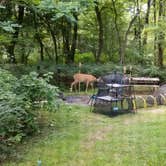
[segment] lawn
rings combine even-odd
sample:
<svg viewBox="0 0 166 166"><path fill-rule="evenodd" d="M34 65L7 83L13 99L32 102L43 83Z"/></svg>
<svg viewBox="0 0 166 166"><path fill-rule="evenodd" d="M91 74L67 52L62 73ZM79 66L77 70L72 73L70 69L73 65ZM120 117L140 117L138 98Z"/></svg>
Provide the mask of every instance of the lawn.
<svg viewBox="0 0 166 166"><path fill-rule="evenodd" d="M89 111L89 107L85 106L72 106L68 105L60 111L55 113L41 113L43 127L40 133L35 136L31 139L27 139L17 150L18 152L16 158L4 163L4 166L36 166L39 158L42 162L42 166L130 166L128 165L137 166L162 166L166 165L166 108L162 107L153 108L153 110L148 109L146 110L138 110L138 114L127 114L114 117L110 117L100 114L96 114Z"/></svg>

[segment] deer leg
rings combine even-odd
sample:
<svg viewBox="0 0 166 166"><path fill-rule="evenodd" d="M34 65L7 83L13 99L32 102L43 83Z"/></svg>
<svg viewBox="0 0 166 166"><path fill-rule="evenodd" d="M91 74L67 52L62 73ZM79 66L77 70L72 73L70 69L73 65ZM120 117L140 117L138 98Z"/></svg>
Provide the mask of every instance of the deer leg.
<svg viewBox="0 0 166 166"><path fill-rule="evenodd" d="M74 84L75 92L77 92L77 86L78 82L77 82Z"/></svg>
<svg viewBox="0 0 166 166"><path fill-rule="evenodd" d="M92 90L94 90L93 83L92 82L90 83Z"/></svg>
<svg viewBox="0 0 166 166"><path fill-rule="evenodd" d="M70 88L70 92L74 91L73 90L74 81L73 83L72 81Z"/></svg>
<svg viewBox="0 0 166 166"><path fill-rule="evenodd" d="M73 85L74 86L76 90L76 87L77 81L73 81L71 84L70 92L71 91L72 93L73 89Z"/></svg>
<svg viewBox="0 0 166 166"><path fill-rule="evenodd" d="M78 84L78 91L80 94L80 81Z"/></svg>
<svg viewBox="0 0 166 166"><path fill-rule="evenodd" d="M87 80L86 85L86 91L87 93L89 83Z"/></svg>

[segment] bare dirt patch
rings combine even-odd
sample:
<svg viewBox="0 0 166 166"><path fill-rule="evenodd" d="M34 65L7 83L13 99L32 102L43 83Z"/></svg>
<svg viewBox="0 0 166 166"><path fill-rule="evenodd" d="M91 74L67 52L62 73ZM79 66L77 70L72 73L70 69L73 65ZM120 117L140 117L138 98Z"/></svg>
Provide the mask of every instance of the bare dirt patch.
<svg viewBox="0 0 166 166"><path fill-rule="evenodd" d="M90 96L86 95L83 95L79 96L68 96L65 98L66 100L65 99L66 103L75 104L88 105L89 104Z"/></svg>

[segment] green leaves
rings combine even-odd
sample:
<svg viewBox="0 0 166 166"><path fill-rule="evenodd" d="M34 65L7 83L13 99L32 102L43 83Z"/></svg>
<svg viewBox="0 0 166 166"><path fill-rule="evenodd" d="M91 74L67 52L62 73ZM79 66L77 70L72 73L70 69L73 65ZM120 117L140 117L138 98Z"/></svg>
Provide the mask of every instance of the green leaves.
<svg viewBox="0 0 166 166"><path fill-rule="evenodd" d="M5 9L7 7L0 5L0 9Z"/></svg>
<svg viewBox="0 0 166 166"><path fill-rule="evenodd" d="M51 14L51 20L53 21L57 21L62 18L64 18L67 22L74 23L72 22L76 23L77 22L73 16L73 12L79 13L80 7L80 3L76 2L65 2L53 3L55 2L51 0L47 0L45 1L41 1L41 3L36 7L38 8L40 12L44 12L47 16L47 14Z"/></svg>
<svg viewBox="0 0 166 166"><path fill-rule="evenodd" d="M50 10L55 9L55 4L53 0L42 0L38 6L39 9L46 11Z"/></svg>
<svg viewBox="0 0 166 166"><path fill-rule="evenodd" d="M58 95L58 88L49 84L48 83L49 79L52 77L50 73L49 73L46 75L43 76L46 78L38 78L38 74L36 72L32 72L28 75L23 75L20 80L18 80L16 85L14 89L14 92L18 95L22 95L25 97L24 100L28 101L31 103L31 107L34 109L37 108L44 107L49 110L56 110L57 106L56 105L56 99Z"/></svg>
<svg viewBox="0 0 166 166"><path fill-rule="evenodd" d="M22 26L18 24L14 23L10 22L12 21L7 21L1 22L0 20L0 26L4 31L14 33L15 31L14 27L15 28L21 28Z"/></svg>
<svg viewBox="0 0 166 166"><path fill-rule="evenodd" d="M5 31L10 32L14 32L15 31L13 27L12 26L10 21L6 21L2 22L0 20L0 27Z"/></svg>
<svg viewBox="0 0 166 166"><path fill-rule="evenodd" d="M62 18L64 18L67 22L72 23L77 23L77 20L72 16L74 15L68 14L69 15L62 13L57 13L56 16L55 14L51 20L54 21L56 21Z"/></svg>
<svg viewBox="0 0 166 166"><path fill-rule="evenodd" d="M9 72L0 68L0 83L1 87L0 85L0 90L6 92L4 91L8 91L12 90L13 86L17 80L18 79ZM1 95L0 97L1 99Z"/></svg>
<svg viewBox="0 0 166 166"><path fill-rule="evenodd" d="M52 78L52 73L45 74L41 79L36 72L32 72L27 75L23 75L19 80L15 77L9 72L0 68L0 85L1 83L0 90L0 139L4 140L0 142L0 152L4 153L4 146L12 145L17 143L21 141L23 137L24 137L38 130L37 111L39 109L54 111L59 108L59 102L57 98L58 94L58 88L49 84L49 79ZM0 158L1 160L1 155Z"/></svg>

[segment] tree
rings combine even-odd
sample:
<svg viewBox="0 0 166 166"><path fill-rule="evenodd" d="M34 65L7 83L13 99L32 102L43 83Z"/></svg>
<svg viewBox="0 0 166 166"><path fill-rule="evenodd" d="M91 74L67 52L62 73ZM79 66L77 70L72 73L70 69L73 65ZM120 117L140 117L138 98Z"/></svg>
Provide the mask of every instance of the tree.
<svg viewBox="0 0 166 166"><path fill-rule="evenodd" d="M163 55L164 51L163 44L164 38L165 36L162 29L159 30L158 39L158 66L163 67ZM164 5L165 7L165 1L163 0L159 0L159 12L158 10L159 14L158 13L159 17L159 25L162 26L162 21L165 15L165 11L163 10L165 10Z"/></svg>
<svg viewBox="0 0 166 166"><path fill-rule="evenodd" d="M149 22L150 10L152 2L152 0L147 0L147 9L145 17L145 25L148 26ZM147 44L147 33L145 30L143 41L143 45Z"/></svg>
<svg viewBox="0 0 166 166"><path fill-rule="evenodd" d="M118 18L116 6L115 2L117 1L112 0L114 14L115 16L115 25L117 33L119 44L119 48L120 64L124 64L125 62L125 53L127 45L128 40L128 36L133 25L139 15L139 12L141 11L137 10L137 12L133 15L131 12L131 17L132 17L130 21L129 22L127 29L124 33L124 36L120 37L120 34L117 22L118 20Z"/></svg>
<svg viewBox="0 0 166 166"><path fill-rule="evenodd" d="M95 4L95 12L98 24L98 32L99 30L98 35L98 47L96 55L96 62L100 62L100 58L103 47L103 27L102 16L101 11L102 13L103 8L99 9L99 2L95 0L94 2Z"/></svg>

